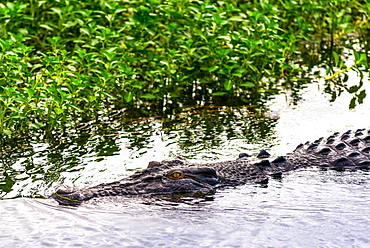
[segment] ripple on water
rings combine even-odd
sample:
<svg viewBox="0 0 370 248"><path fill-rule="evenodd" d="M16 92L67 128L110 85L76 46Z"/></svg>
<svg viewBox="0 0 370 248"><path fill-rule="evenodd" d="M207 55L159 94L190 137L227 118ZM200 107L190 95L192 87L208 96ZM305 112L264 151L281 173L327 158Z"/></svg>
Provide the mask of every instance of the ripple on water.
<svg viewBox="0 0 370 248"><path fill-rule="evenodd" d="M241 187L224 189L216 193L212 201L195 199L181 202L136 198L117 198L113 200L100 200L77 207L60 207L52 199L17 199L0 201L0 215L2 222L8 224L0 227L0 242L7 247L171 247L179 246L184 247L367 247L370 243L367 230L370 225L369 191L370 185L370 175L366 172L346 172L342 173L330 171L324 172L312 169L292 172L281 180L271 180L266 188L254 185L246 185Z"/></svg>

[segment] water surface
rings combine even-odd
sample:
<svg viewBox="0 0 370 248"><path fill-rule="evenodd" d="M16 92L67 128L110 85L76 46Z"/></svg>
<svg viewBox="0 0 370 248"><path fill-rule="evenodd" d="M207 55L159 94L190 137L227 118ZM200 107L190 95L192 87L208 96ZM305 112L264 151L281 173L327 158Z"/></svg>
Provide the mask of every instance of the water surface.
<svg viewBox="0 0 370 248"><path fill-rule="evenodd" d="M118 179L131 174L138 169L145 168L149 161L160 160L177 155L183 156L194 162L228 160L236 158L239 153L246 151L255 156L262 148L277 156L291 151L300 143L349 129L370 128L368 114L370 110L368 99L354 110L347 109L350 97L344 93L334 102L328 102L329 97L322 93L321 84L312 84L300 92L303 98L296 106L287 95L278 96L268 101L266 113L249 107L194 107L184 108L184 112L168 119L158 118L144 118L123 122L118 119L109 123L104 131L98 128L81 129L62 138L41 142L36 139L25 144L21 142L8 145L3 152L0 204L0 245L6 247L370 247L368 228L370 224L369 190L370 186L370 173L365 171L349 172L321 171L310 168L289 173L280 180L270 180L268 186L249 185L221 190L210 198L184 198L179 201L171 201L163 199L117 197L109 199L98 199L77 208L59 206L51 199L36 198L40 196L48 196L59 187L82 188Z"/></svg>

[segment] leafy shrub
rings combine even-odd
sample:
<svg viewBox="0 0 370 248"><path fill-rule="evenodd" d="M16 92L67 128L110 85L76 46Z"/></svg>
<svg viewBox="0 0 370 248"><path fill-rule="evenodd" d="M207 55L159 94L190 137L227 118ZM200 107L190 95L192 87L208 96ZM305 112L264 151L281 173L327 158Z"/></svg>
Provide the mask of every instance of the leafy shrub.
<svg viewBox="0 0 370 248"><path fill-rule="evenodd" d="M139 106L157 99L168 101L175 99L180 103L193 98L202 99L206 96L224 96L232 94L243 97L246 104L256 95L266 92L276 92L280 86L294 86L294 78L303 77L305 64L301 55L310 43L333 49L333 43L345 38L348 33L360 32L357 36L365 35L369 27L368 22L370 5L366 1L322 0L305 1L265 0L258 1L156 0L147 1L107 0L58 0L54 1L36 0L32 1L18 0L0 3L0 133L10 134L16 130L65 128L85 118L92 118L113 108L121 108L131 104ZM364 56L359 64L367 66Z"/></svg>

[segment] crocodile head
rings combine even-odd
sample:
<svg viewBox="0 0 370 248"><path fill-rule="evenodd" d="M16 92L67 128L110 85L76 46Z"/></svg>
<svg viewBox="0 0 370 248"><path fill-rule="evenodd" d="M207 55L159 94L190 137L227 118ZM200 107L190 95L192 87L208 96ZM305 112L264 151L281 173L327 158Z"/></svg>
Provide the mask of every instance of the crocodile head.
<svg viewBox="0 0 370 248"><path fill-rule="evenodd" d="M187 164L184 167L184 161L174 160L169 161L155 162L150 162L148 168L142 171L136 173L125 179L107 184L103 184L84 190L73 191L59 190L51 196L62 205L77 205L94 197L123 195L128 196L135 196L140 195L144 196L163 195L185 194L190 193L209 192L213 190L218 183L218 177L215 169L208 167L200 167Z"/></svg>

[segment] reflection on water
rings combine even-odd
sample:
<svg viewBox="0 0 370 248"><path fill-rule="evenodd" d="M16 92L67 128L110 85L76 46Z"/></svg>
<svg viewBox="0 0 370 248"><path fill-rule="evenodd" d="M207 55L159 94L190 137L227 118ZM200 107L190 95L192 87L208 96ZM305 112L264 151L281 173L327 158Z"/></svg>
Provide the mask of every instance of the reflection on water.
<svg viewBox="0 0 370 248"><path fill-rule="evenodd" d="M102 177L101 181L111 180L131 173L131 171L146 167L149 161L163 159L179 155L183 155L190 159L206 160L207 159L216 160L231 154L221 154L226 150L231 150L232 155L237 156L238 152L249 150L256 153L256 148L273 144L272 129L276 123L276 119L268 117L251 108L245 107L190 107L184 109L183 113L165 119L145 118L122 122L116 119L97 128L93 125L60 137L47 139L47 143L37 140L26 143L22 141L5 144L0 158L3 166L0 170L3 174L0 185L0 197L9 198L20 196L32 196L44 195L44 191L54 190L62 183L80 188L86 186L81 183L100 183L100 178L95 174L99 173ZM242 144L236 141L243 140ZM105 130L101 129L106 126Z"/></svg>

